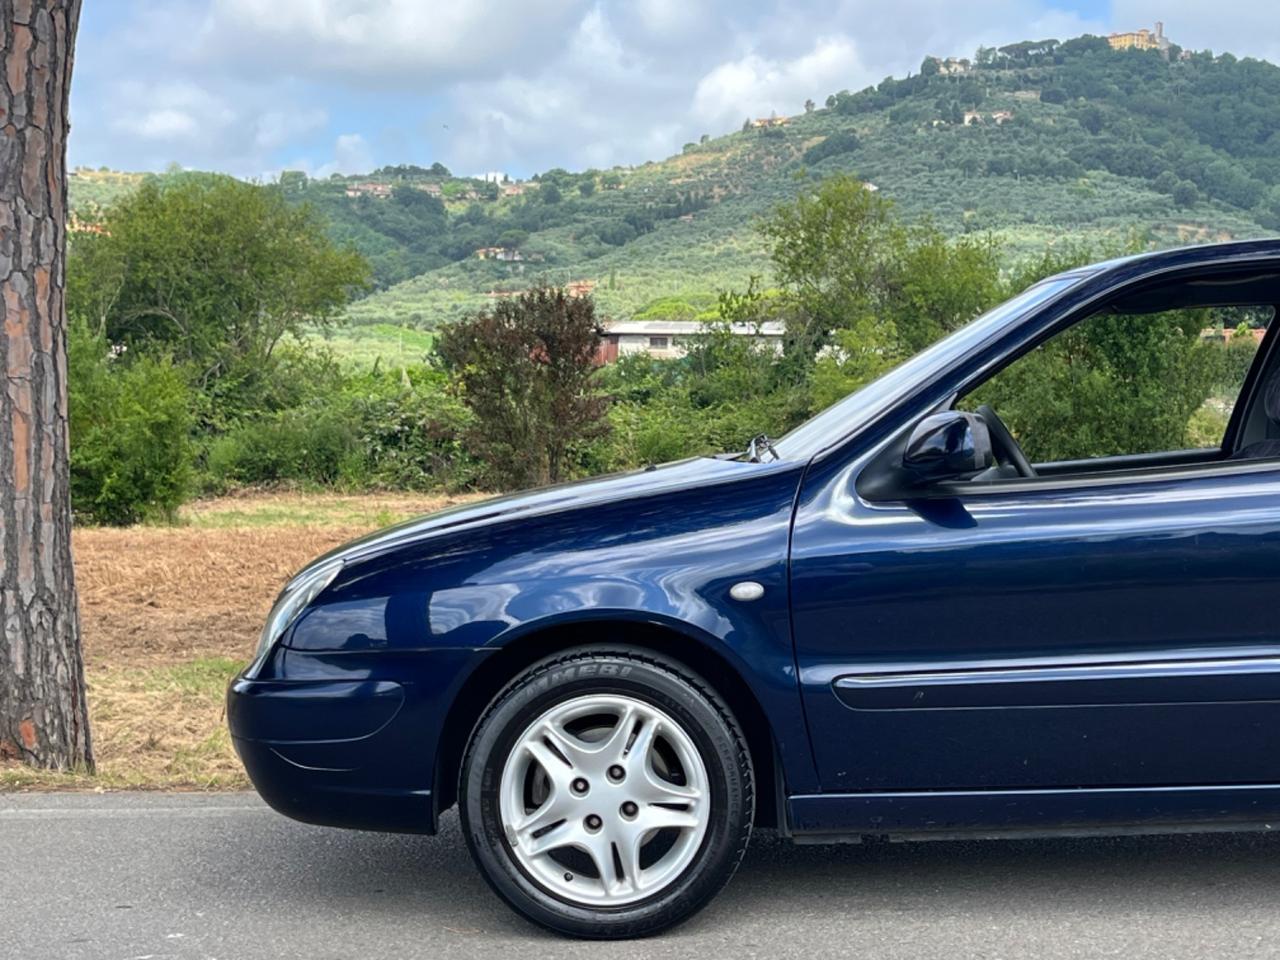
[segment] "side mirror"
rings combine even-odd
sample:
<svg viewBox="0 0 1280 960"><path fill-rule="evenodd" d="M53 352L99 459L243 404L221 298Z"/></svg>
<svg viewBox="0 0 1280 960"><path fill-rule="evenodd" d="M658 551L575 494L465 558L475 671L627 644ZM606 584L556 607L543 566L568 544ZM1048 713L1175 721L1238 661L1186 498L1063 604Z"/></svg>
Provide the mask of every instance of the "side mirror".
<svg viewBox="0 0 1280 960"><path fill-rule="evenodd" d="M979 415L960 411L948 411L927 416L912 431L902 456L902 471L915 483L927 483L964 477L985 470L995 462L988 426Z"/></svg>

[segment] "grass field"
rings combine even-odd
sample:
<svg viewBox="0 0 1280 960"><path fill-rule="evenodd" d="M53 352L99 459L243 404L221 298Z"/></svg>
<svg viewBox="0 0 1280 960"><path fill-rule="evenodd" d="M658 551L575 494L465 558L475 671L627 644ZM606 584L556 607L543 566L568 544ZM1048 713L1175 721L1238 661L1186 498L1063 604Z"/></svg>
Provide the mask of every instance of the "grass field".
<svg viewBox="0 0 1280 960"><path fill-rule="evenodd" d="M421 363L432 348L434 337L432 333L409 326L400 326L390 323L380 322L362 325L346 324L324 331L314 329L307 332L303 339L309 345L327 347L342 361L353 366L371 367L378 363L384 368L394 368Z"/></svg>
<svg viewBox="0 0 1280 960"><path fill-rule="evenodd" d="M460 502L458 498L388 494L356 496L268 493L196 502L183 510L180 525L171 527L87 528L73 532L96 770L95 774L38 772L17 764L0 764L0 789L49 788L100 789L140 788L229 789L248 785L224 726L223 697L228 680L250 659L262 621L285 579L311 558L371 529Z"/></svg>

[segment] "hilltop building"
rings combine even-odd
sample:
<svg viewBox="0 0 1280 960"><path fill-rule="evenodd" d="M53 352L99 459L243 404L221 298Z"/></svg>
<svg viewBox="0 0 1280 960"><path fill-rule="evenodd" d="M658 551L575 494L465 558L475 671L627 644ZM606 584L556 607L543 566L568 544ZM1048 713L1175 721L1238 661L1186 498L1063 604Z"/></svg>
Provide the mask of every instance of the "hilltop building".
<svg viewBox="0 0 1280 960"><path fill-rule="evenodd" d="M939 75L946 76L967 74L971 70L972 64L968 59L951 57L943 58L937 56L928 58L937 64Z"/></svg>
<svg viewBox="0 0 1280 960"><path fill-rule="evenodd" d="M756 128L760 128L781 127L787 125L790 117L773 115L767 118L759 118L752 121L752 126Z"/></svg>
<svg viewBox="0 0 1280 960"><path fill-rule="evenodd" d="M1112 33L1107 39L1112 49L1119 50L1131 49L1144 50L1157 50L1168 57L1170 42L1163 32L1163 23L1158 21L1155 25L1154 32L1145 28L1133 32L1119 33Z"/></svg>

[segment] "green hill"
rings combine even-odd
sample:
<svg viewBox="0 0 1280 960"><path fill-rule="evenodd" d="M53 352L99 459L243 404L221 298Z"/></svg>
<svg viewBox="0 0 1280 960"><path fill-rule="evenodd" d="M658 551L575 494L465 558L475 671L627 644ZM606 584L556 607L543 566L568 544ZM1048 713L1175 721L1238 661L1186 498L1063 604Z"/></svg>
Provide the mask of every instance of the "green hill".
<svg viewBox="0 0 1280 960"><path fill-rule="evenodd" d="M291 198L314 203L328 215L334 235L357 246L373 263L379 289L350 307L351 322L429 328L534 281L584 282L608 316L632 316L664 297L656 311L690 315L708 308L719 289L739 287L769 267L753 225L758 217L826 174L851 170L893 199L908 218L928 217L947 232L993 232L1013 259L1066 237L1124 241L1135 230L1156 245L1260 235L1280 225L1280 68L1265 62L1205 53L1113 51L1102 38L1086 37L1067 41L1038 41L979 51L972 63L926 61L918 74L854 93L842 90L808 113L685 146L683 153L662 161L607 171L548 171L527 185L500 185L456 178L441 168L387 167L366 177L313 180L287 173L280 182ZM475 252L491 246L520 252L518 262L480 258Z"/></svg>

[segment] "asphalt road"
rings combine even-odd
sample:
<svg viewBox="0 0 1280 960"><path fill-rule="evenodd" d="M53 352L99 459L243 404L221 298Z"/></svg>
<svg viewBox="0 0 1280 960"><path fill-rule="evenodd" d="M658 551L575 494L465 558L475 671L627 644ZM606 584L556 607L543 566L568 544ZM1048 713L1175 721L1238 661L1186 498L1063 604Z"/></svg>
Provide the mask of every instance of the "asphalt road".
<svg viewBox="0 0 1280 960"><path fill-rule="evenodd" d="M542 933L508 912L474 873L453 814L435 839L334 831L295 824L269 811L253 795L63 795L0 795L0 957L39 960L166 958L377 960L381 958L711 958L856 956L860 958L1179 958L1280 956L1280 836L1228 835L1090 840L953 842L867 847L796 847L761 834L729 889L693 921L658 939L620 944L575 943Z"/></svg>

